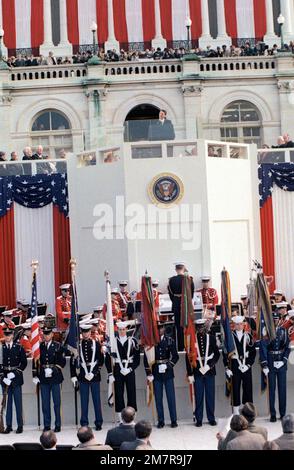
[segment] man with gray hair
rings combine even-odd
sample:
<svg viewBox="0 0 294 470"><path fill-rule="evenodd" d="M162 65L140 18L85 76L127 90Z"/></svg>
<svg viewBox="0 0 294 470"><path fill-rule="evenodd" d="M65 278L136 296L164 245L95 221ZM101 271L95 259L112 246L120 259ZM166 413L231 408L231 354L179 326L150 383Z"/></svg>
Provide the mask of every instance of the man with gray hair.
<svg viewBox="0 0 294 470"><path fill-rule="evenodd" d="M274 442L279 446L280 450L294 450L294 414L288 414L284 416L282 420L282 424L283 434L278 438L273 441Z"/></svg>

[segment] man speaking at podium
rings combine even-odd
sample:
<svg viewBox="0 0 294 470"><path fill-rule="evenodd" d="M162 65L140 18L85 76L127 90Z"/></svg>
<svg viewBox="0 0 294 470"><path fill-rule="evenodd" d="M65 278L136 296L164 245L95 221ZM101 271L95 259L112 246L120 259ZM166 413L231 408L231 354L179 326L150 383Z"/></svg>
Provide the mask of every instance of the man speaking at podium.
<svg viewBox="0 0 294 470"><path fill-rule="evenodd" d="M149 140L154 141L163 141L174 140L175 138L175 133L173 125L171 121L166 118L167 116L167 111L163 110L159 110L159 119L157 120L152 121L149 132Z"/></svg>

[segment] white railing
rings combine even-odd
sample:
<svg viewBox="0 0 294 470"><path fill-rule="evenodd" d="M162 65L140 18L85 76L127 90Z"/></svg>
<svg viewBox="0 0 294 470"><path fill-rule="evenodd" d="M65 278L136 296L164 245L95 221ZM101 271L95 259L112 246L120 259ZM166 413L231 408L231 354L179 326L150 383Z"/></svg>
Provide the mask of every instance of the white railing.
<svg viewBox="0 0 294 470"><path fill-rule="evenodd" d="M130 76L143 76L150 75L157 76L166 74L170 75L171 74L173 75L182 74L183 70L183 61L175 59L173 60L164 60L156 61L151 59L149 60L141 60L129 62L117 62L104 64L104 75L110 78L129 79Z"/></svg>
<svg viewBox="0 0 294 470"><path fill-rule="evenodd" d="M279 149L269 148L265 148L263 149L258 149L258 162L259 164L264 163L294 163L294 148Z"/></svg>
<svg viewBox="0 0 294 470"><path fill-rule="evenodd" d="M10 80L14 82L25 81L38 80L63 79L79 79L87 76L87 66L80 64L69 65L47 66L21 67L13 68L10 72Z"/></svg>
<svg viewBox="0 0 294 470"><path fill-rule="evenodd" d="M276 59L273 57L266 57L255 56L251 57L236 57L220 58L202 59L199 65L200 73L211 72L215 73L224 72L228 74L232 72L248 73L254 73L259 72L259 74L264 72L267 73L273 73L276 68Z"/></svg>
<svg viewBox="0 0 294 470"><path fill-rule="evenodd" d="M21 160L0 162L0 176L19 176L23 175L32 176L40 174L46 174L67 173L67 164L66 159L45 159L43 160L37 160L25 161Z"/></svg>

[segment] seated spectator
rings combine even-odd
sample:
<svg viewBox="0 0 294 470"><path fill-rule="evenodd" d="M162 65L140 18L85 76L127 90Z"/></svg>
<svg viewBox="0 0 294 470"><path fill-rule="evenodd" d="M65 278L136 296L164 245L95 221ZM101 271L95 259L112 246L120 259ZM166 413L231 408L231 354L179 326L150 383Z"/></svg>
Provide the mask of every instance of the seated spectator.
<svg viewBox="0 0 294 470"><path fill-rule="evenodd" d="M122 443L120 447L120 450L136 450L138 446L143 445L147 445L151 447L150 441L149 440L152 430L152 426L150 422L143 420L138 422L135 426L135 430L136 438L134 441L128 442L127 441Z"/></svg>
<svg viewBox="0 0 294 470"><path fill-rule="evenodd" d="M56 450L57 440L56 435L53 431L49 430L51 431L45 431L41 434L40 438L40 442L44 450Z"/></svg>
<svg viewBox="0 0 294 470"><path fill-rule="evenodd" d="M280 450L294 450L294 416L293 414L289 414L285 416L284 416L282 420L282 426L283 434L278 438L273 441L275 443L279 446Z"/></svg>
<svg viewBox="0 0 294 470"><path fill-rule="evenodd" d="M220 450L227 450L227 446L230 441L234 439L238 435L237 432L232 429L232 421L231 419L230 425L230 429L227 433L226 437L223 436L221 432L216 433L216 437L218 441L218 445L217 449Z"/></svg>
<svg viewBox="0 0 294 470"><path fill-rule="evenodd" d="M78 439L80 443L77 447L73 448L73 450L93 450L97 451L112 450L110 446L97 443L95 438L94 435L92 428L87 426L84 426L79 428L77 434Z"/></svg>
<svg viewBox="0 0 294 470"><path fill-rule="evenodd" d="M8 171L10 176L23 175L24 173L23 165L19 163L20 164L9 165L8 167ZM12 151L14 152L11 152L11 156L10 160L11 162L15 162L18 161L18 155L16 151Z"/></svg>
<svg viewBox="0 0 294 470"><path fill-rule="evenodd" d="M277 443L273 441L266 441L264 445L263 450L280 450L280 449Z"/></svg>
<svg viewBox="0 0 294 470"><path fill-rule="evenodd" d="M127 407L121 411L121 416L122 422L118 426L114 428L109 430L106 437L105 444L110 446L114 449L118 450L123 442L130 442L135 441L136 437L135 428L135 422L134 422L136 414L135 409L131 407Z"/></svg>
<svg viewBox="0 0 294 470"><path fill-rule="evenodd" d="M268 437L268 432L266 428L260 426L256 426L254 423L255 420L257 415L257 411L255 405L249 402L244 405L240 411L242 416L246 417L245 418L248 422L248 431L254 434L254 433L259 434L267 441Z"/></svg>
<svg viewBox="0 0 294 470"><path fill-rule="evenodd" d="M32 155L32 151L31 147L27 146L28 147L25 147L23 151L23 155L22 160L33 160Z"/></svg>
<svg viewBox="0 0 294 470"><path fill-rule="evenodd" d="M226 445L226 450L263 450L264 442L265 444L265 439L259 434L254 434L248 431L248 423L244 416L240 415L234 415L231 420L231 424L230 425L232 430L238 434Z"/></svg>

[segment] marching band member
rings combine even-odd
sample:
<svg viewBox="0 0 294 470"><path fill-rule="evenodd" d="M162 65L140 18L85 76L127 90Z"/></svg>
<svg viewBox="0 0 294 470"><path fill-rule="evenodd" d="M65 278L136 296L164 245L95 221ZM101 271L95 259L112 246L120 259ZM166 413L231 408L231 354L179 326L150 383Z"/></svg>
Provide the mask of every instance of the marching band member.
<svg viewBox="0 0 294 470"><path fill-rule="evenodd" d="M27 322L21 325L23 329L22 335L20 340L19 343L24 349L27 357L29 358L32 357L32 353L31 336L31 321L29 320L27 320Z"/></svg>
<svg viewBox="0 0 294 470"><path fill-rule="evenodd" d="M64 284L60 286L61 296L57 297L56 302L56 325L59 332L64 332L68 329L70 320L71 310L71 297L69 294L70 288L70 284Z"/></svg>
<svg viewBox="0 0 294 470"><path fill-rule="evenodd" d="M201 278L202 282L202 288L197 290L197 292L200 292L202 296L203 305L207 307L209 309L214 311L215 307L218 303L218 295L216 289L209 287L210 277L208 276L204 276Z"/></svg>

